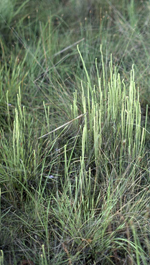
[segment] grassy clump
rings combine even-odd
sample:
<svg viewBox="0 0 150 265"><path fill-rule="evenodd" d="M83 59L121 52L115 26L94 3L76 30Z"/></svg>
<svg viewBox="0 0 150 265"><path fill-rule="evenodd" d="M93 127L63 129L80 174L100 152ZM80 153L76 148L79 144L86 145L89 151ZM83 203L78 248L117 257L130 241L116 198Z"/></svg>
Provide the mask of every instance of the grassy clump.
<svg viewBox="0 0 150 265"><path fill-rule="evenodd" d="M150 249L149 210L149 116L148 107L149 99L147 93L148 78L142 78L147 74L148 52L149 46L144 37L144 25L149 23L149 15L147 11L148 3L127 2L108 1L99 6L98 1L91 1L83 2L66 0L53 3L45 1L36 9L31 1L26 1L22 4L14 0L9 7L5 6L5 12L1 15L2 23L2 34L0 38L1 51L0 90L0 198L1 206L0 227L1 231L0 244L0 264L89 264L131 264L149 264ZM9 20L5 21L10 12ZM7 27L8 34L4 35Z"/></svg>

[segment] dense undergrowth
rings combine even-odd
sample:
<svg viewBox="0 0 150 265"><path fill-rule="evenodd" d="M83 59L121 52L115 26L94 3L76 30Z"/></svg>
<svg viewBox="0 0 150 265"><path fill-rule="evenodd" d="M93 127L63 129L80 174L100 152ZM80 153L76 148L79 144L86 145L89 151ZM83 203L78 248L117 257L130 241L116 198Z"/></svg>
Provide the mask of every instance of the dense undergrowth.
<svg viewBox="0 0 150 265"><path fill-rule="evenodd" d="M0 115L0 255L0 265L7 264L28 264L47 265L51 264L88 265L120 265L150 265L150 200L149 149L150 145L149 136L149 107L150 97L149 84L150 36L149 32L150 16L149 12L150 6L149 1L130 1L124 0L96 1L92 0L84 1L65 0L61 1L42 1L36 2L27 0L22 3L17 0L11 1L7 0L0 3Z"/></svg>

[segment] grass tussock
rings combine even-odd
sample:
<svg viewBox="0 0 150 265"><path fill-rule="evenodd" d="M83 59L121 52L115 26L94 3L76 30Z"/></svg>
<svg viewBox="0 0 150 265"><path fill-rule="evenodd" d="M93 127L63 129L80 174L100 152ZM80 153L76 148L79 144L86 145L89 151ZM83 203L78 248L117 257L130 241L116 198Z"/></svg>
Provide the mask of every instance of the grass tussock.
<svg viewBox="0 0 150 265"><path fill-rule="evenodd" d="M0 187L0 265L11 264L38 264L47 265L51 264L88 265L136 265L148 265L150 261L150 231L149 226L150 208L149 145L149 74L148 70L149 60L149 30L149 2L131 1L93 1L41 1L36 8L32 0L22 3L18 1L2 1L0 17L1 26L0 43Z"/></svg>

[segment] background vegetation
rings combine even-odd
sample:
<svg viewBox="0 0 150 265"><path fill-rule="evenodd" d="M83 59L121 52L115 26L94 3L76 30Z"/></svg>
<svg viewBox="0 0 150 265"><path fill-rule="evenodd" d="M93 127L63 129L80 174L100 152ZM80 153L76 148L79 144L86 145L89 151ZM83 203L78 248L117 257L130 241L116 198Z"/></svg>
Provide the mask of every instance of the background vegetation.
<svg viewBox="0 0 150 265"><path fill-rule="evenodd" d="M150 123L149 114L150 92L149 84L150 42L149 28L150 24L150 1L122 0L99 1L95 0L80 1L76 0L35 1L0 0L0 155L0 264L39 265L59 264L80 265L109 265L113 264L140 265L150 265L150 201L149 146Z"/></svg>

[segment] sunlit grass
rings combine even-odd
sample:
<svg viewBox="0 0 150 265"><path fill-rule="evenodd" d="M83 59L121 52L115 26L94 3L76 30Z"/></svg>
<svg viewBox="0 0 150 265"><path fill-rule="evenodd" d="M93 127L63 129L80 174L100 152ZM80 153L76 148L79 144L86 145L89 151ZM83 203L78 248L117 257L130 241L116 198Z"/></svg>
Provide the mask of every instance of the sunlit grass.
<svg viewBox="0 0 150 265"><path fill-rule="evenodd" d="M45 2L35 9L31 2L27 1L20 5L17 1L10 8L14 10L7 24L7 31L11 34L6 38L0 36L1 53L0 88L0 183L1 187L0 192L1 211L0 222L1 233L0 242L0 264L15 264L23 262L46 265L51 264L101 264L105 265L118 264L149 264L150 249L149 238L150 234L149 225L149 149L149 115L147 103L149 103L148 94L145 102L143 95L148 79L144 77L149 67L144 68L149 60L147 43L144 37L144 13L148 25L149 17L146 8L149 3L136 6L136 2L132 1L126 5L125 0L118 4L113 1L104 1L101 8L98 3L91 1L91 7L88 2L69 1L58 1L45 9ZM140 48L144 52L138 56ZM142 22L140 26L139 15ZM7 17L8 9L4 16ZM3 27L5 31L6 22Z"/></svg>
<svg viewBox="0 0 150 265"><path fill-rule="evenodd" d="M0 264L3 265L4 263L4 255L2 249L0 252L1 252L0 259Z"/></svg>

